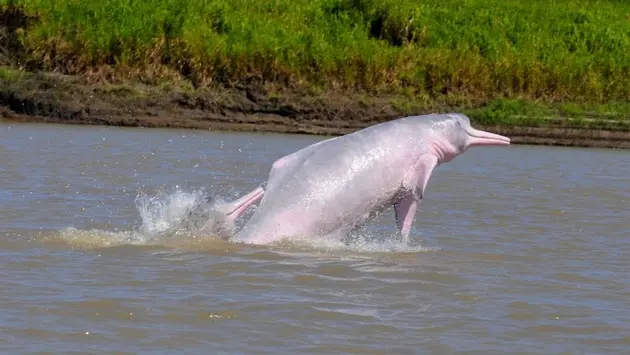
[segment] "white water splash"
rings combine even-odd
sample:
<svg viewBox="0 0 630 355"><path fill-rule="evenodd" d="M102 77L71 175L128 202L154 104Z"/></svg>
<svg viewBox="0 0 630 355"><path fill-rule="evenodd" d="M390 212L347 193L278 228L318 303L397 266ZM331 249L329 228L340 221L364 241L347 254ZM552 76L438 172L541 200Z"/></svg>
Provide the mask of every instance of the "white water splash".
<svg viewBox="0 0 630 355"><path fill-rule="evenodd" d="M200 217L205 214L210 215L213 206L207 202L207 195L202 191L185 192L180 190L170 193L163 191L159 191L157 195L153 196L139 195L136 200L136 205L142 221L139 230L143 235L153 237L167 233L175 233L187 231L189 227L193 227L194 223L190 223L198 220L194 217Z"/></svg>
<svg viewBox="0 0 630 355"><path fill-rule="evenodd" d="M189 192L176 189L171 191L161 190L154 195L139 194L135 201L141 222L137 228L120 231L110 231L99 229L93 229L83 230L72 227L65 228L60 231L58 237L63 242L80 247L102 247L128 244L133 245L166 245L179 244L198 239L211 239L220 240L219 236L232 231L224 225L225 215L221 209L225 203L222 197L212 195L203 190Z"/></svg>

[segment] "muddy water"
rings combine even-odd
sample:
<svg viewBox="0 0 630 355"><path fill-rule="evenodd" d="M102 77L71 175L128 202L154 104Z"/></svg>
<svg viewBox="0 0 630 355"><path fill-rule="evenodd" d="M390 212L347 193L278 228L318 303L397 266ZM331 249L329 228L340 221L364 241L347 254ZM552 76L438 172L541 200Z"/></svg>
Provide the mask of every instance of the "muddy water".
<svg viewBox="0 0 630 355"><path fill-rule="evenodd" d="M54 352L121 353L431 353L519 351L529 353L629 353L630 345L630 157L626 151L518 146L475 149L436 170L412 233L412 245L403 245L395 239L392 214L381 215L353 244L292 244L258 247L231 244L200 233L184 216L208 196L230 199L264 182L271 163L277 158L323 138L314 137L30 124L3 124L0 128L0 350L4 353Z"/></svg>

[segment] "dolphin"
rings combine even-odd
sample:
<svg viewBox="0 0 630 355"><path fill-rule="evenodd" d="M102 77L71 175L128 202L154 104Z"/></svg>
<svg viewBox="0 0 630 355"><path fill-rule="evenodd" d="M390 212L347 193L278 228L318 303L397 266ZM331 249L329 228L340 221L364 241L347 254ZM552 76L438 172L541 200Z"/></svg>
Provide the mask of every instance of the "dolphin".
<svg viewBox="0 0 630 355"><path fill-rule="evenodd" d="M510 138L472 128L468 116L458 113L411 116L381 123L349 134L320 141L279 159L272 164L265 190L260 187L246 196L250 196L242 206L248 206L262 196L256 211L243 227L230 239L236 242L256 244L268 244L282 239L311 238L331 238L340 239L348 235L378 213L392 206L401 238L406 244L418 208L424 196L426 187L434 169L462 154L470 147L479 146L510 145Z"/></svg>

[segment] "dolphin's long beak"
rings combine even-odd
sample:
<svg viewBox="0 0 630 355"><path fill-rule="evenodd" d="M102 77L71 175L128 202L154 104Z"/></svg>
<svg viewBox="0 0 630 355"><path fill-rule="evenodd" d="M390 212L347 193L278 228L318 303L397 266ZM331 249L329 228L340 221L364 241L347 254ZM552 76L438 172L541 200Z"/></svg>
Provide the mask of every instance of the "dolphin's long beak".
<svg viewBox="0 0 630 355"><path fill-rule="evenodd" d="M227 213L228 217L233 221L237 219L253 204L263 196L265 190L261 187L259 187L238 199L230 204Z"/></svg>
<svg viewBox="0 0 630 355"><path fill-rule="evenodd" d="M510 145L510 138L496 134L484 131L479 130L469 127L467 130L471 138L469 145L472 146L500 145Z"/></svg>

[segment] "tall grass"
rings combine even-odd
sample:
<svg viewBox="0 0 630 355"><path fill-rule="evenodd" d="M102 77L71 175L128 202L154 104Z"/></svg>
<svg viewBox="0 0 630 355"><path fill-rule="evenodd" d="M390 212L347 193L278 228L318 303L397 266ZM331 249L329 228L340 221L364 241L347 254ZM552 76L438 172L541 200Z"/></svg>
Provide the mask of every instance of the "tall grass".
<svg viewBox="0 0 630 355"><path fill-rule="evenodd" d="M582 100L597 101L622 100L630 98L630 3L619 1L570 0L164 0L0 0L5 9L9 3L21 6L28 15L35 18L19 38L27 53L29 65L76 74L103 65L151 70L159 76L159 67L174 70L200 85L216 82L240 81L253 78L297 85L316 85L356 90L404 91L424 95L455 95L487 98L514 97L553 100Z"/></svg>

